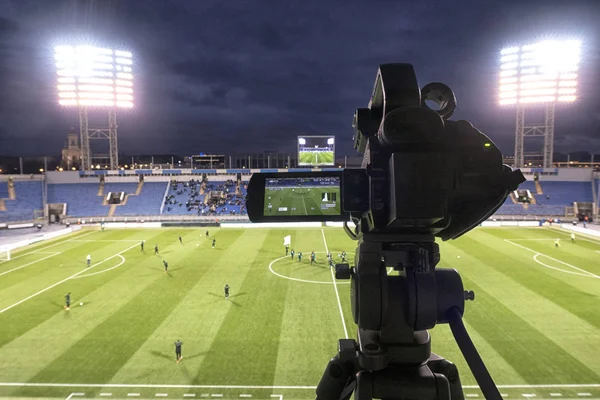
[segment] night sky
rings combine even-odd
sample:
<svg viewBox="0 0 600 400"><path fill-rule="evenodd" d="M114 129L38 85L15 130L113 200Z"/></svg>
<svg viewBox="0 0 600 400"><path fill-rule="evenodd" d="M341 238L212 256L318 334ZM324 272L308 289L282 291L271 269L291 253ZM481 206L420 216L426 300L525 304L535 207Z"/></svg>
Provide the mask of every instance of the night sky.
<svg viewBox="0 0 600 400"><path fill-rule="evenodd" d="M118 113L120 151L130 154L154 153L187 155L200 152L230 153L267 150L294 152L297 134L336 135L338 155L353 155L351 122L355 108L367 106L379 63L406 62L414 64L421 87L431 81L442 81L454 89L459 103L454 119L466 119L488 134L508 155L513 153L515 110L497 106L497 73L500 48L545 38L577 38L583 41L578 102L558 108L556 116L556 151L600 150L600 1L500 0L389 1L237 0L0 0L0 155L58 155L70 126L78 127L77 111L57 106L53 47L73 40L133 51L134 63L136 108Z"/></svg>

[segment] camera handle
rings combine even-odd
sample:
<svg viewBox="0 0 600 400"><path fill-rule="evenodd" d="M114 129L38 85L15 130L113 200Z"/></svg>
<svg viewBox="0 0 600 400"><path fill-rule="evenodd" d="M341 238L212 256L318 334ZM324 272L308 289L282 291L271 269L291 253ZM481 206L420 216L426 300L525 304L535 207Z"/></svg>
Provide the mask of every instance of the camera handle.
<svg viewBox="0 0 600 400"><path fill-rule="evenodd" d="M453 269L434 269L440 259L438 246L431 235L390 235L366 233L359 238L355 269L351 270L347 264L336 264L336 279L352 279L351 296L354 321L358 324L358 343L352 339L339 339L338 353L328 364L316 390L318 400L348 399L355 392L355 400L388 399L464 399L457 367L453 363L431 352L431 339L428 331L438 323L449 323L454 336L486 399L501 399L500 394L465 330L461 320L464 310L464 300L474 300L473 292L464 291L460 275ZM388 276L386 265L402 273Z"/></svg>

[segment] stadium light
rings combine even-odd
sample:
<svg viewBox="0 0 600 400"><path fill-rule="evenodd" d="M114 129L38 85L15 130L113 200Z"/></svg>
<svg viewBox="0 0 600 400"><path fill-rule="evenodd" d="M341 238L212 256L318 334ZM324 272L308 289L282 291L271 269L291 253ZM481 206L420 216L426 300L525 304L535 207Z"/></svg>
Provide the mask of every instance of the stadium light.
<svg viewBox="0 0 600 400"><path fill-rule="evenodd" d="M131 52L123 50L83 45L75 46L55 46L54 53L56 65L58 104L65 107L78 107L80 119L81 150L82 170L94 168L93 160L90 144L90 139L108 139L109 145L110 169L118 169L118 154L116 112L116 108L134 108L133 71L133 60ZM89 128L88 119L88 108L108 110L108 128L93 129Z"/></svg>
<svg viewBox="0 0 600 400"><path fill-rule="evenodd" d="M501 106L516 106L517 112L515 143L515 167L519 168L525 166L524 155L524 138L531 136L544 136L543 163L544 168L552 168L555 104L574 102L577 98L578 69L581 57L581 40L545 40L535 43L501 49L499 57L499 82L498 101ZM525 125L525 107L545 107L545 121L542 123Z"/></svg>
<svg viewBox="0 0 600 400"><path fill-rule="evenodd" d="M59 104L63 106L83 106L129 108L133 107L133 91L132 54L126 51L88 46L56 46L55 55L57 74ZM119 93L127 93L129 97L125 99L119 97Z"/></svg>
<svg viewBox="0 0 600 400"><path fill-rule="evenodd" d="M581 53L581 42L577 40L548 40L524 46L507 48L500 50L499 96L500 105L515 104L523 104L557 102L570 102L576 99L577 74ZM561 96L560 88L567 86L572 87L573 91L568 94L571 96ZM542 93L536 93L534 88L544 88Z"/></svg>

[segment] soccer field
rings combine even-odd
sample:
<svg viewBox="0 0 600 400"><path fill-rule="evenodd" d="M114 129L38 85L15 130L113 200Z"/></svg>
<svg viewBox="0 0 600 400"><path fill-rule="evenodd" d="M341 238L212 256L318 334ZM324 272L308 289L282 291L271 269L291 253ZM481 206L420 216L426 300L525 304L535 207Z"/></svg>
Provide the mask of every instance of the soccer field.
<svg viewBox="0 0 600 400"><path fill-rule="evenodd" d="M205 229L85 230L71 236L27 248L0 265L0 398L126 398L313 399L315 387L329 358L335 354L338 338L355 336L347 281L333 282L332 272L327 266L325 255L328 250L339 260L338 253L345 249L352 260L355 244L339 229L210 229L211 238L204 237ZM467 289L476 291L476 302L467 302L466 326L502 393L509 397L563 398L600 398L600 241L579 237L574 244L564 232L543 228L522 229L479 228L458 240L441 244L442 266L459 269ZM432 330L432 350L457 363L467 397L483 397L445 325ZM301 263L284 256L283 236L292 235L292 247L306 256ZM173 342L183 341L183 361L176 363ZM65 293L72 292L72 308L67 312L63 307ZM317 254L317 264L311 267L307 257L313 249ZM223 298L223 285L231 286L230 300ZM91 268L86 268L86 254L92 254ZM164 273L162 260L169 262L169 274ZM160 255L153 255L153 245L159 244ZM146 240L145 253L140 250L139 241ZM558 236L563 240L557 249L553 242ZM216 248L211 249L212 237L216 237Z"/></svg>
<svg viewBox="0 0 600 400"><path fill-rule="evenodd" d="M325 152L324 151L314 152L303 152L305 151L299 153L299 165L334 165L334 153L329 151Z"/></svg>
<svg viewBox="0 0 600 400"><path fill-rule="evenodd" d="M279 188L274 189L268 188L265 191L265 206L264 211L265 215L292 216L339 215L341 211L341 202L332 200L333 195L338 201L340 196L340 191L339 186L335 187L331 186L323 187L299 187ZM325 193L329 196L327 201L323 200ZM321 207L327 205L331 207Z"/></svg>

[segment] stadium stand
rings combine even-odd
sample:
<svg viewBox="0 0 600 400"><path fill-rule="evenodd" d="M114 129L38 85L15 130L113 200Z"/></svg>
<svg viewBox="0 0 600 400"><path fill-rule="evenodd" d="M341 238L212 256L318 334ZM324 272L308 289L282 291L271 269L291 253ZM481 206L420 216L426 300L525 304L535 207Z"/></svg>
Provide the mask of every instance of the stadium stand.
<svg viewBox="0 0 600 400"><path fill-rule="evenodd" d="M43 215L43 182L40 180L32 180L30 181L17 181L14 183L15 199L8 199L8 184L3 182L2 194L4 199L5 211L0 211L0 221L4 222L13 221L25 221L34 219L38 211L38 217Z"/></svg>
<svg viewBox="0 0 600 400"><path fill-rule="evenodd" d="M8 182L0 182L0 199L5 199L9 197L8 184Z"/></svg>
<svg viewBox="0 0 600 400"><path fill-rule="evenodd" d="M70 184L56 184L48 185L48 203L52 204L57 203L67 203L67 215L75 217L94 216L106 216L108 212L109 208L103 205L103 196L98 196L99 185L95 183L90 183Z"/></svg>
<svg viewBox="0 0 600 400"><path fill-rule="evenodd" d="M592 185L590 182L560 182L546 181L540 183L544 194L535 196L539 205L572 205L573 202L593 202Z"/></svg>
<svg viewBox="0 0 600 400"><path fill-rule="evenodd" d="M163 214L168 215L198 215L202 216L215 215L242 215L246 214L245 205L245 189L243 185L240 187L241 193L236 195L236 183L231 180L223 182L203 182L194 179L185 182L177 181L172 181L169 190L165 199L165 206L163 210Z"/></svg>
<svg viewBox="0 0 600 400"><path fill-rule="evenodd" d="M160 210L165 192L168 184L165 182L145 182L139 195L129 195L126 204L116 208L115 212L115 216L155 215L160 214Z"/></svg>

